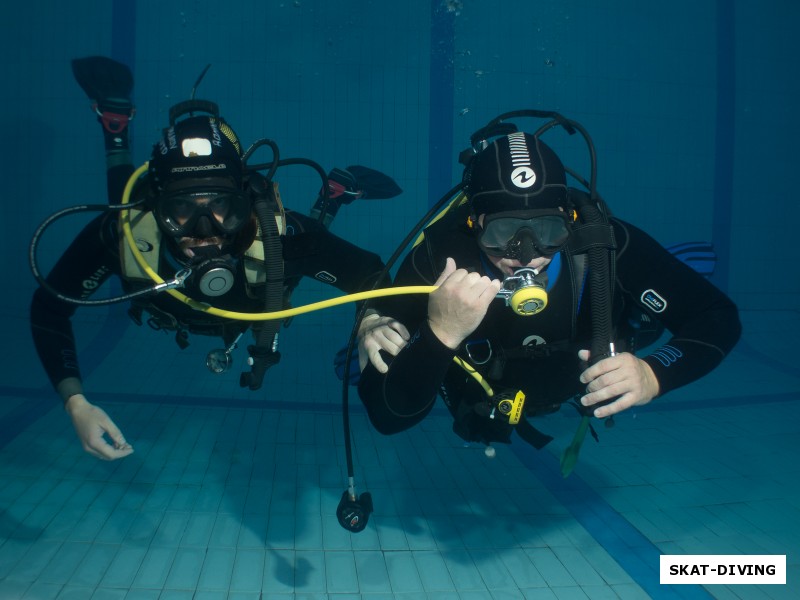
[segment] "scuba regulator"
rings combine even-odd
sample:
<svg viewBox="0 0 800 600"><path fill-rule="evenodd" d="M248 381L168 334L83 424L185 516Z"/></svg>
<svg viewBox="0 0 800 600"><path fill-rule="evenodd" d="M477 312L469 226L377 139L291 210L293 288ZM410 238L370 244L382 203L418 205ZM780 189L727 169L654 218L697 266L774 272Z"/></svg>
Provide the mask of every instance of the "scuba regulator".
<svg viewBox="0 0 800 600"><path fill-rule="evenodd" d="M496 297L504 300L506 305L512 309L516 314L523 316L535 315L547 307L547 294L544 283L538 278L540 274L536 269L528 268L522 268L515 271L514 275L509 276L504 279L501 288Z"/></svg>

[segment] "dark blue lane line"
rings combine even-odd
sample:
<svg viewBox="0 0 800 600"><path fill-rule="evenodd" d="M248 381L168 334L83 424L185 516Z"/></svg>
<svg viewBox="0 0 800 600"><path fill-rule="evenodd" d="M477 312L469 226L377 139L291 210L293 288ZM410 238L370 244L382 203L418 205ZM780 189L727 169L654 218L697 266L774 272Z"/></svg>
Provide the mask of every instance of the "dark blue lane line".
<svg viewBox="0 0 800 600"><path fill-rule="evenodd" d="M49 385L38 390L0 386L0 397L11 396L24 398L29 400L8 413L0 424L0 449L6 446L16 435L52 409L61 406L57 396ZM110 306L106 317L96 334L87 344L80 356L82 376L87 377L113 351L131 322L124 304L115 304ZM125 64L134 72L135 60L136 4L135 0L112 0L111 33L111 58ZM119 296L124 292L118 279L112 279L109 283L110 290L109 297ZM133 140L131 131L131 144Z"/></svg>
<svg viewBox="0 0 800 600"><path fill-rule="evenodd" d="M103 404L174 404L185 406L215 408L249 408L267 410L287 410L285 401L259 398L227 398L200 396L149 394L145 395L103 392ZM34 389L4 385L0 385L0 398L21 398L27 400L0 422L0 449L29 425L53 408L61 406L54 392L49 388ZM736 406L762 406L773 403L800 402L800 392L785 393L738 397L721 397L679 402L655 402L633 409L637 412L672 412ZM341 405L330 403L298 402L293 401L290 406L293 411L320 414L340 413ZM430 412L433 417L450 417L446 408L437 406ZM361 403L350 403L350 412L356 414L366 413Z"/></svg>
<svg viewBox="0 0 800 600"><path fill-rule="evenodd" d="M745 340L740 340L737 344L735 349L737 353L741 354L750 361L763 364L779 372L800 378L800 367L787 364L770 356L759 350ZM790 360L794 358L786 356Z"/></svg>
<svg viewBox="0 0 800 600"><path fill-rule="evenodd" d="M90 375L106 357L110 355L122 338L131 321L127 314L127 303L110 304L105 319L96 333L80 353L81 372L84 378ZM135 64L135 44L136 2L132 0L113 0L111 23L111 58L127 65L133 73ZM114 277L107 284L109 290L108 297L117 297L124 293L120 280ZM49 392L52 401L54 392ZM58 404L57 398L53 403Z"/></svg>
<svg viewBox="0 0 800 600"><path fill-rule="evenodd" d="M205 396L153 394L135 394L103 392L103 403L116 404L175 404L183 406L218 408L254 408L268 410L287 410L287 405L284 400L269 400L261 398L229 398ZM672 402L658 401L632 409L628 412L650 412L654 413L699 410L737 406L761 406L774 403L800 402L800 391L792 392L734 397L720 397ZM25 398L35 402L47 400L52 404L60 406L58 399L49 387L36 389L4 385L0 385L0 398L5 397ZM297 411L324 414L341 412L341 405L336 403L325 403L292 401L290 408ZM436 417L446 417L451 413L445 408L437 405L430 414ZM365 412L361 403L350 403L350 410L355 413Z"/></svg>
<svg viewBox="0 0 800 600"><path fill-rule="evenodd" d="M661 552L653 543L613 508L590 486L574 473L565 479L561 474L558 459L549 453L537 450L514 435L512 442L512 450L519 459L545 486L572 515L576 520L651 598L666 599L707 599L712 597L703 587L695 585L660 585L659 580L659 559Z"/></svg>
<svg viewBox="0 0 800 600"><path fill-rule="evenodd" d="M712 240L718 257L717 266L711 280L724 291L728 291L730 272L731 239L732 233L731 224L734 187L735 116L736 93L735 18L735 3L728 0L716 0L716 43L717 49L716 79L716 120L713 206Z"/></svg>
<svg viewBox="0 0 800 600"><path fill-rule="evenodd" d="M455 37L455 13L447 10L445 3L440 0L431 0L430 64L429 79L429 98L430 102L429 123L428 190L429 206L433 206L447 190L452 187L452 168L455 152L453 143L454 77Z"/></svg>
<svg viewBox="0 0 800 600"><path fill-rule="evenodd" d="M113 0L112 4L111 29L111 58L128 66L134 73L136 42L136 14L137 2L133 0Z"/></svg>

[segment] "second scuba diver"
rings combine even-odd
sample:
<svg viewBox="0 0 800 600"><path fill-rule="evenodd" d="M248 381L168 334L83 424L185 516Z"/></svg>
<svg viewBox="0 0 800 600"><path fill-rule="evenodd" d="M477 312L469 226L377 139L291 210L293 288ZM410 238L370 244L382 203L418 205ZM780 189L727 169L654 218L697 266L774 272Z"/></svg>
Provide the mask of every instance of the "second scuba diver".
<svg viewBox="0 0 800 600"><path fill-rule="evenodd" d="M603 418L644 403L696 380L713 370L736 344L741 329L736 306L725 294L637 227L611 216L595 189L594 148L581 126L554 113L519 111L508 115L553 118L534 135L519 131L502 116L473 136L473 147L464 153L463 193L425 231L398 271L394 285L438 285L430 296L386 297L372 304L390 321L374 329L363 329L361 334L392 342L394 350L380 352L377 346L360 376L359 393L373 426L382 434L394 434L422 422L440 394L454 419L453 430L466 441L509 443L512 431L539 449L553 439L532 426L528 418L558 410L563 403L573 400L582 416L582 427L562 460L562 472L570 473L591 416ZM568 186L565 166L539 134L561 124L571 133L579 128L590 147L593 173L587 192ZM631 314L644 315L635 322L661 322L672 338L642 358L636 356L635 333L628 324Z"/></svg>
<svg viewBox="0 0 800 600"><path fill-rule="evenodd" d="M174 332L178 346L186 347L190 334L222 337L227 350L208 354L208 368L219 372L229 367L230 352L249 329L253 331L253 342L248 348L252 370L242 374L241 386L259 389L266 370L280 359L277 341L281 320L249 321L221 317L202 312L166 293L135 295L154 286L148 267L160 277L180 285L187 297L227 311L251 313L273 312L286 308L292 291L303 276L317 279L350 293L372 288L384 265L380 258L330 233L325 226L339 205L365 193L356 173L367 178L382 174L362 167L332 170L315 207L320 218L315 219L284 208L272 176L279 163L275 144L271 144L275 157L266 176L249 167L238 137L210 102L192 100L172 108L169 126L154 146L145 176L135 181L128 140L128 124L134 113L130 98L132 78L127 67L101 56L72 61L75 77L91 99L104 130L109 202L130 200L125 211L109 210L96 217L78 234L34 294L31 306L32 336L43 367L62 400L85 450L100 459L114 460L134 452L124 435L103 409L89 402L84 393L71 318L80 303L91 303L90 296L113 275L119 277L132 299L129 313L136 323ZM127 222L143 265L126 243L122 224ZM388 197L401 191L384 175L386 185L378 197Z"/></svg>

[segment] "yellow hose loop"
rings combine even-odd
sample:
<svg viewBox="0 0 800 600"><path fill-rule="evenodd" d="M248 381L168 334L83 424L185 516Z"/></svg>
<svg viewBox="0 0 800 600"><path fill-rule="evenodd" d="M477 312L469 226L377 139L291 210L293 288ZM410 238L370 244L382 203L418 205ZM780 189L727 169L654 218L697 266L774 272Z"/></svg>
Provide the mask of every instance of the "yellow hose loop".
<svg viewBox="0 0 800 600"><path fill-rule="evenodd" d="M489 397L493 397L494 392L488 382L476 371L474 367L456 355L453 360L479 383Z"/></svg>

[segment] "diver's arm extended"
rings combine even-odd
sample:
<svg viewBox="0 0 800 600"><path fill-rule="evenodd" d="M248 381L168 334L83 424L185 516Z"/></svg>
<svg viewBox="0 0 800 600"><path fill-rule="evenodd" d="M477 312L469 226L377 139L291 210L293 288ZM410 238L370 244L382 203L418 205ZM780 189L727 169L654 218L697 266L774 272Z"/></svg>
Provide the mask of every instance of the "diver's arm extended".
<svg viewBox="0 0 800 600"><path fill-rule="evenodd" d="M84 394L71 321L77 305L59 299L40 287L35 293L31 305L31 328L35 347L47 375L62 400L85 451L99 459L112 460L129 455L134 451L115 424L102 409L88 402ZM88 298L119 267L112 236L107 235L113 228L113 220L101 214L79 234L47 277L47 282L64 296L78 298Z"/></svg>
<svg viewBox="0 0 800 600"><path fill-rule="evenodd" d="M35 349L51 383L65 402L71 395L82 392L81 377L71 319L78 305L61 300L40 286L34 293L30 308L31 330ZM110 233L113 224L107 213L98 216L83 229L62 255L46 278L49 285L64 296L86 300L119 268L113 237Z"/></svg>

